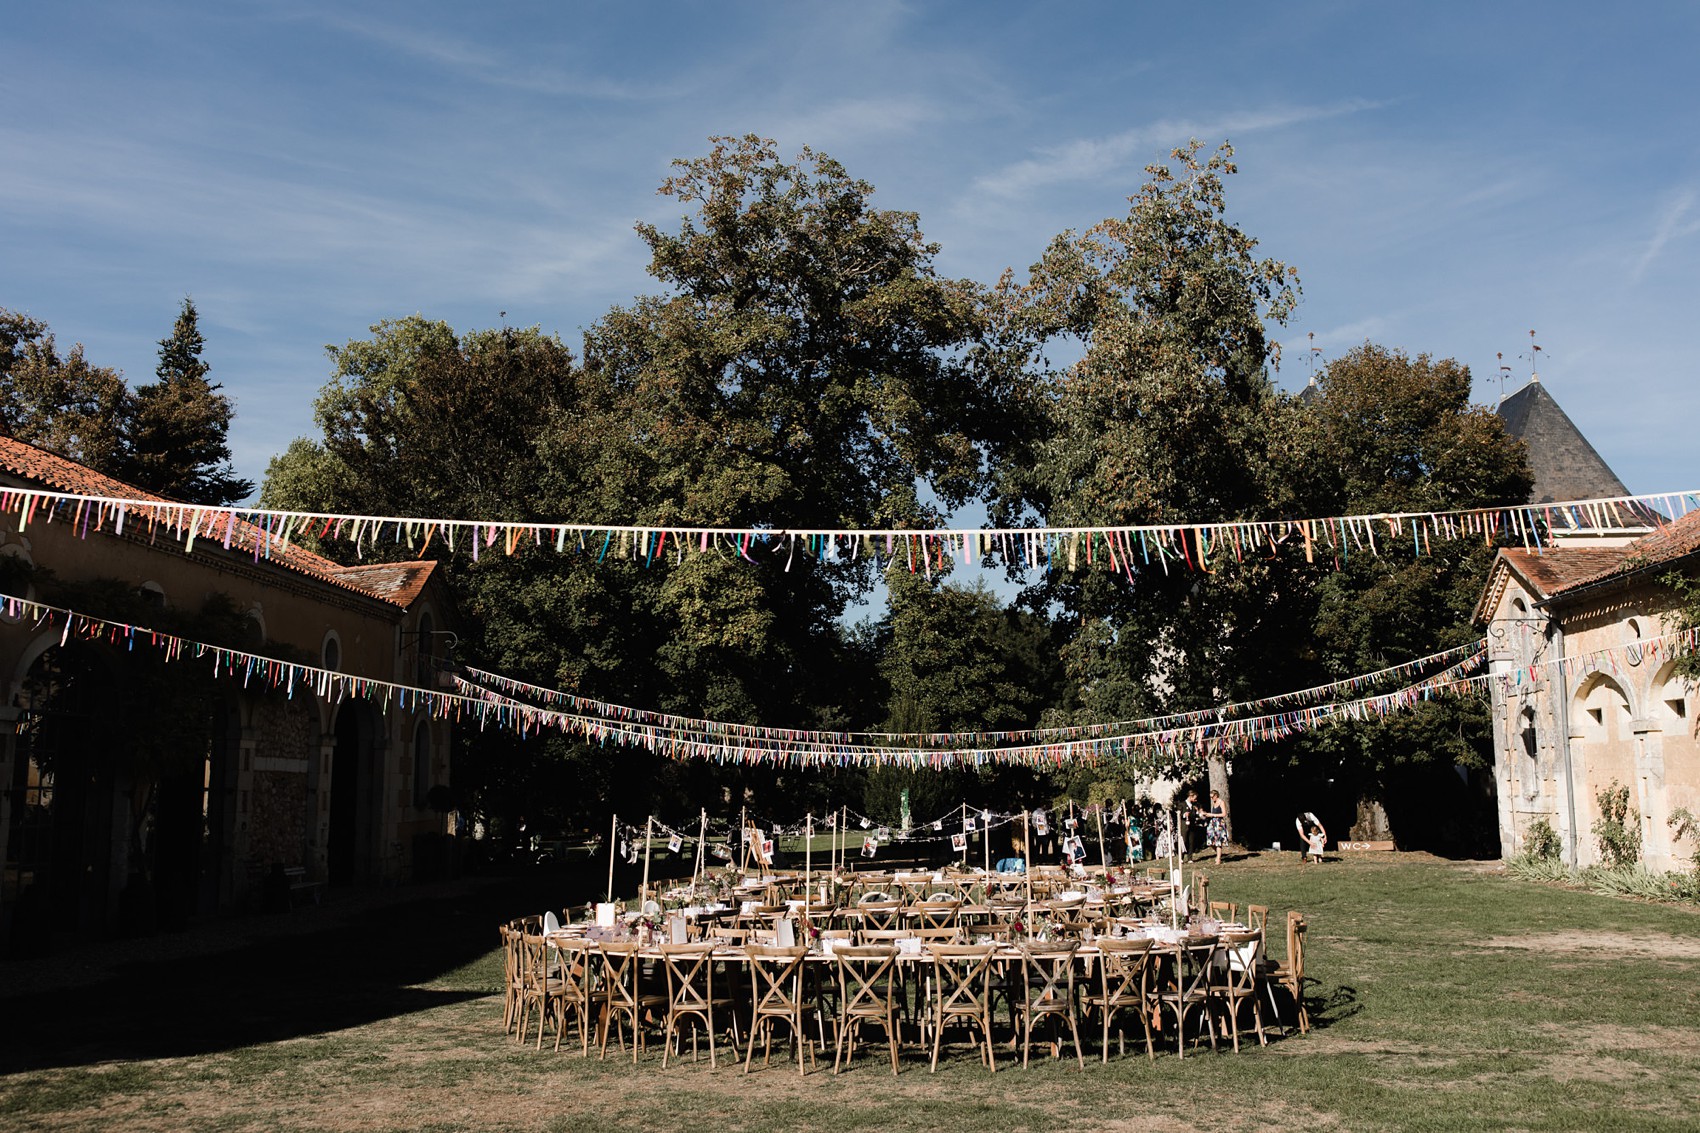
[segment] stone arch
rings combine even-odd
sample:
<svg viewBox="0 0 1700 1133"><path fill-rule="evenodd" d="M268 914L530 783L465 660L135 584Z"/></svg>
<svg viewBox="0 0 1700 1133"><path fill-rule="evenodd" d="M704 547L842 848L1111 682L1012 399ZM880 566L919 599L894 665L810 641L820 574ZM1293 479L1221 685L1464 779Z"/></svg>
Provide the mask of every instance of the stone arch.
<svg viewBox="0 0 1700 1133"><path fill-rule="evenodd" d="M10 834L4 849L6 874L20 879L21 888L11 907L13 939L27 952L33 940L53 929L98 929L108 924L123 877L114 875L115 838L128 832L114 830L123 789L123 675L97 647L74 640L61 645L58 633L47 633L33 640L19 658L16 702L21 711L7 799Z"/></svg>
<svg viewBox="0 0 1700 1133"><path fill-rule="evenodd" d="M1578 854L1581 865L1598 859L1595 840L1584 836L1601 816L1600 795L1615 784L1629 789L1638 809L1644 809L1637 755L1639 740L1630 727L1635 712L1630 692L1614 675L1596 671L1581 679L1571 700L1571 752L1576 774Z"/></svg>
<svg viewBox="0 0 1700 1133"><path fill-rule="evenodd" d="M1678 674L1676 669L1680 659L1673 658L1666 661L1654 675L1649 685L1648 704L1650 717L1661 722L1662 729L1668 732L1693 729L1697 713L1700 709L1700 683Z"/></svg>
<svg viewBox="0 0 1700 1133"><path fill-rule="evenodd" d="M1572 736L1580 734L1589 739L1601 739L1599 729L1606 736L1628 736L1627 722L1639 715L1637 700L1632 689L1604 670L1581 675L1570 694Z"/></svg>

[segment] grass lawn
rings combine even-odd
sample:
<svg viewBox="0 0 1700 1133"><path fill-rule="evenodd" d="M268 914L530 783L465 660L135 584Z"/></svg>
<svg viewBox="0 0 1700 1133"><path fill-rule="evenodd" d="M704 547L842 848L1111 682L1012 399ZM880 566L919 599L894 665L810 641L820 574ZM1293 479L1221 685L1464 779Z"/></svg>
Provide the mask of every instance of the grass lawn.
<svg viewBox="0 0 1700 1133"><path fill-rule="evenodd" d="M400 980L383 996L337 982L325 1030L271 1026L288 1003L254 1009L230 965L202 965L230 986L185 998L184 1010L235 1013L234 1021L176 1044L150 1047L146 1019L122 1021L123 1042L105 1043L105 1009L89 995L0 1000L14 1053L0 1082L0 1126L8 1129L591 1130L1051 1130L1460 1130L1695 1129L1700 1123L1700 913L1511 881L1490 865L1445 862L1420 855L1367 855L1306 869L1289 854L1256 856L1210 868L1212 898L1271 905L1271 927L1293 906L1308 914L1313 1032L1233 1053L1134 1055L1078 1070L1071 1060L1003 1061L994 1077L963 1047L934 1075L913 1055L895 1080L870 1057L836 1078L825 1067L800 1080L793 1065L754 1072L682 1061L663 1071L656 1051L639 1064L520 1049L500 1032L500 955L494 951ZM408 969L411 933L376 929L380 943L348 941L354 963ZM241 966L256 981L283 979L291 951ZM322 963L337 965L334 940L310 945ZM107 1006L125 1012L125 996L106 996Z"/></svg>

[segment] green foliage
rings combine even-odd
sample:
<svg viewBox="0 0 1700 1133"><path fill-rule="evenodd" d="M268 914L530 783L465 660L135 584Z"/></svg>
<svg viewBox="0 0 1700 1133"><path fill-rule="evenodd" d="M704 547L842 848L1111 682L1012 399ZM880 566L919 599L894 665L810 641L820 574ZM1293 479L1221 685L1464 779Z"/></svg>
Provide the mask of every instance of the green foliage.
<svg viewBox="0 0 1700 1133"><path fill-rule="evenodd" d="M253 482L234 476L227 436L235 408L218 383L207 380L208 366L201 358L205 343L198 327L198 313L191 299L185 299L171 335L161 341L156 383L139 386L125 403L123 478L136 485L174 499L214 506L238 502L253 492Z"/></svg>
<svg viewBox="0 0 1700 1133"><path fill-rule="evenodd" d="M115 370L89 364L79 343L62 355L45 323L0 308L0 429L11 437L75 460L101 472L116 475L123 469L124 439L121 426L128 393L121 375Z"/></svg>
<svg viewBox="0 0 1700 1133"><path fill-rule="evenodd" d="M1639 813L1629 805L1630 789L1614 780L1596 793L1596 800L1602 816L1591 826L1604 864L1613 869L1631 866L1639 861L1640 851Z"/></svg>
<svg viewBox="0 0 1700 1133"><path fill-rule="evenodd" d="M1006 372L979 342L983 318L975 285L938 278L914 215L872 208L870 187L821 154L781 162L770 142L720 138L706 157L680 162L660 191L692 209L675 231L639 226L666 292L609 312L586 333L584 364L538 330L457 332L419 317L376 325L372 338L331 350L335 371L315 410L322 437L299 441L271 464L261 499L270 506L316 510L667 524L873 527L938 519L938 509L920 504L919 483L948 503L975 492L1010 410ZM741 553L632 560L628 546L559 556L553 549L481 547L476 563L461 536L449 576L468 624L465 648L488 667L612 700L722 719L821 727L875 727L886 712L872 639L837 624L848 603L874 583L873 554L835 561L778 556L760 542ZM596 750L555 738L526 748L479 737L479 754L462 760L454 787L489 813L523 805L536 824L575 825L608 808L693 811L705 799L735 806L753 791L770 810L819 805L837 786L861 794L862 777L678 766L627 748ZM549 816L525 801L527 775L554 782L554 767L579 787L543 795L561 801ZM1001 677L1000 702L1031 703L1016 677ZM365 554L414 555L406 544Z"/></svg>
<svg viewBox="0 0 1700 1133"><path fill-rule="evenodd" d="M1126 215L1054 241L1023 287L1006 280L999 294L1012 326L1032 337L1031 356L1042 357L1047 343L1078 344L1080 360L1065 369L1040 374L1044 418L1002 468L997 518L1009 523L1031 514L1050 524L1117 524L1220 520L1278 513L1288 490L1276 445L1291 412L1274 393L1265 368L1273 357L1263 320L1283 321L1298 298L1296 278L1283 263L1255 257L1256 242L1226 217L1225 179L1235 171L1226 145L1205 159L1197 143L1174 152L1174 166L1154 165ZM1079 701L1062 706L1055 719L1100 720L1134 717L1158 709L1200 707L1251 692L1273 673L1276 646L1297 636L1282 625L1291 607L1268 601L1276 578L1269 561L1222 547L1205 573L1144 563L1127 577L1103 570L1049 573L1028 597L1037 609L1060 604L1069 633L1061 654Z"/></svg>
<svg viewBox="0 0 1700 1133"><path fill-rule="evenodd" d="M1541 817L1531 823L1525 834L1525 856L1542 861L1553 861L1559 859L1561 852L1560 838L1548 819Z"/></svg>
<svg viewBox="0 0 1700 1133"><path fill-rule="evenodd" d="M130 392L119 371L87 363L80 343L63 356L45 323L0 308L0 428L8 435L154 492L192 503L221 504L236 502L252 492L253 484L234 476L226 437L234 409L218 384L207 381L208 366L200 359L204 344L194 303L186 298L171 335L161 341L158 381Z"/></svg>
<svg viewBox="0 0 1700 1133"><path fill-rule="evenodd" d="M1693 849L1690 860L1691 880L1696 889L1700 891L1700 819L1685 807L1674 808L1667 818L1667 825L1673 832L1673 839L1677 841L1689 840Z"/></svg>
<svg viewBox="0 0 1700 1133"><path fill-rule="evenodd" d="M1677 571L1672 571L1664 575L1661 581L1677 599L1674 629L1700 629L1700 579ZM1700 650L1689 652L1679 657L1673 671L1694 681L1700 681Z"/></svg>
<svg viewBox="0 0 1700 1133"><path fill-rule="evenodd" d="M1508 860L1505 864L1507 874L1517 879L1545 883L1574 884L1579 880L1576 871L1556 857L1541 857L1531 852Z"/></svg>

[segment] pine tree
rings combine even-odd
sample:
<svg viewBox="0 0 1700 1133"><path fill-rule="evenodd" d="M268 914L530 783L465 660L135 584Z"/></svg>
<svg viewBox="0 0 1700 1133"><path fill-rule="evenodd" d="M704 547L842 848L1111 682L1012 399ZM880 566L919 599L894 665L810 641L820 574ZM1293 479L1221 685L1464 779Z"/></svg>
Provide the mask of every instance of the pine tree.
<svg viewBox="0 0 1700 1133"><path fill-rule="evenodd" d="M219 383L207 381L209 367L201 357L205 342L198 328L198 314L191 299L185 298L171 335L161 341L156 383L138 387L127 404L125 477L138 486L186 502L215 505L235 503L253 492L253 482L235 476L227 436L234 407Z"/></svg>

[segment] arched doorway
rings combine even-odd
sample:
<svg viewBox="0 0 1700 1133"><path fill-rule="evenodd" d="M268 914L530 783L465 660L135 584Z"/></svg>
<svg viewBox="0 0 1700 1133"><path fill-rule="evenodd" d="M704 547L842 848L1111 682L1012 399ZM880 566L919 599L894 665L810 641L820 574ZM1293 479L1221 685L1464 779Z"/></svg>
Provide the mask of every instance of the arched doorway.
<svg viewBox="0 0 1700 1133"><path fill-rule="evenodd" d="M333 731L326 880L332 886L347 885L374 875L374 849L381 792L377 720L371 707L363 702L347 701L337 707Z"/></svg>
<svg viewBox="0 0 1700 1133"><path fill-rule="evenodd" d="M115 797L122 742L119 679L89 647L75 642L47 647L27 668L18 702L21 710L9 802L11 809L4 870L5 906L13 912L12 936L18 951L27 952L44 945L52 930L84 930L105 927L114 889L112 873Z"/></svg>

